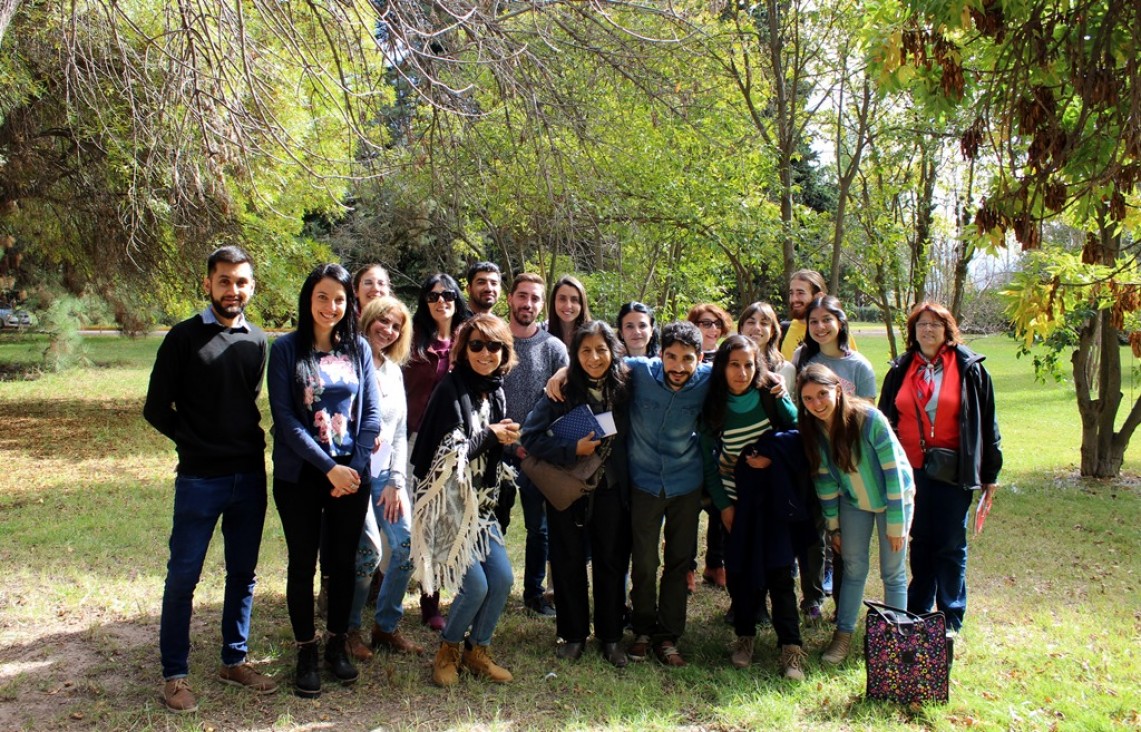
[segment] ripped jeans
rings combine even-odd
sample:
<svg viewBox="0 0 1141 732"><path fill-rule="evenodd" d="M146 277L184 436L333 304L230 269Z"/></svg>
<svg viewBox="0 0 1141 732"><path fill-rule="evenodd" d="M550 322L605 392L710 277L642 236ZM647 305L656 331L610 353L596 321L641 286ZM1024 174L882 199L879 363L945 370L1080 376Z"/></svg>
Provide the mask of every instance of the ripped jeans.
<svg viewBox="0 0 1141 732"><path fill-rule="evenodd" d="M403 615L403 602L413 569L410 557L410 531L411 507L406 488L400 492L402 509L401 516L394 522L387 522L377 502L388 483L389 475L385 472L373 478L370 511L375 515L376 525L384 535L389 553L387 570L379 591L374 619L384 632L392 633ZM365 604L373 575L381 562L377 537L370 536L366 526L362 534L357 554L356 580L349 621L350 630L361 628L361 614Z"/></svg>

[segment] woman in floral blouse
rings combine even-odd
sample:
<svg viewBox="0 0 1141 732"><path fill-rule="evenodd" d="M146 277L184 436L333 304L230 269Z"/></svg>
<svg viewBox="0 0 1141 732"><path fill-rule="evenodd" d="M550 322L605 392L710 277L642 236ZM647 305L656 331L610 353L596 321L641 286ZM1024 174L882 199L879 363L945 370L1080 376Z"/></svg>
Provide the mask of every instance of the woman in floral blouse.
<svg viewBox="0 0 1141 732"><path fill-rule="evenodd" d="M354 292L349 272L336 263L316 267L303 284L299 298L297 330L276 340L271 349L268 373L268 391L273 424L274 496L288 548L287 603L298 652L295 693L303 698L317 698L321 690L314 613L313 581L324 522L326 537L322 564L329 575L328 594L326 664L340 683L353 684L359 675L345 651L349 612L353 594L356 551L370 496L370 455L379 430L379 405L371 349L357 333Z"/></svg>

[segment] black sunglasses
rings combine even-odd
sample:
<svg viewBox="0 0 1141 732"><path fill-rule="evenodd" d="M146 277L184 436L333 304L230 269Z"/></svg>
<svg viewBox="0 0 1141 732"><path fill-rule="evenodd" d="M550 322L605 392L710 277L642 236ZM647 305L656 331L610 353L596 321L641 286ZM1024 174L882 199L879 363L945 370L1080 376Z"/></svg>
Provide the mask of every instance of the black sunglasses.
<svg viewBox="0 0 1141 732"><path fill-rule="evenodd" d="M427 292L426 297L426 301L429 303L435 303L442 299L446 302L452 302L457 299L457 295L454 291L448 290L438 292L436 291Z"/></svg>
<svg viewBox="0 0 1141 732"><path fill-rule="evenodd" d="M477 339L473 339L468 341L468 349L475 353L480 353L486 347L489 352L494 354L498 353L502 350L505 344L499 341L485 341Z"/></svg>

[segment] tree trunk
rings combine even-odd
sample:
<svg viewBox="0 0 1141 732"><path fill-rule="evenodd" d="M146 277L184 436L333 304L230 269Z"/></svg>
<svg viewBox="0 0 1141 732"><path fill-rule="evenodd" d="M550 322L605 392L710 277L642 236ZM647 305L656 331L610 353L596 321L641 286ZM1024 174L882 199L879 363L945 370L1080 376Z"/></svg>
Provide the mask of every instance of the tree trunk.
<svg viewBox="0 0 1141 732"><path fill-rule="evenodd" d="M1121 346L1118 340L1118 331L1112 324L1110 310L1099 310L1080 331L1078 346L1071 358L1080 418L1082 423L1081 461L1080 472L1083 477L1110 478L1119 476L1126 447L1141 420L1141 397L1134 403L1120 431L1114 432L1116 417L1124 397L1121 391ZM1103 263L1112 264L1117 260L1121 239L1104 228L1101 232ZM1097 398L1092 397L1096 388Z"/></svg>
<svg viewBox="0 0 1141 732"><path fill-rule="evenodd" d="M933 153L929 148L935 143L929 139L920 140L920 175L921 197L917 204L917 214L915 234L912 250L911 275L913 299L910 305L916 305L926 300L926 290L927 274L931 264L929 257L934 208L934 194L936 182L937 165Z"/></svg>

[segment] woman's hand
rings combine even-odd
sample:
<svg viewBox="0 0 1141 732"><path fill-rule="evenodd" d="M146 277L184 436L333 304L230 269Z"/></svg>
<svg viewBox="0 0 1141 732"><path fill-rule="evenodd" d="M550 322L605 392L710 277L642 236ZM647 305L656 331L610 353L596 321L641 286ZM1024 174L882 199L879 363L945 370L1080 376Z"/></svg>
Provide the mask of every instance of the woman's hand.
<svg viewBox="0 0 1141 732"><path fill-rule="evenodd" d="M888 537L889 545L892 552L899 552L905 547L905 537Z"/></svg>
<svg viewBox="0 0 1141 732"><path fill-rule="evenodd" d="M401 518L403 511L400 493L401 489L393 484L389 484L384 488L376 502L376 506L381 509L384 520L391 524L395 523Z"/></svg>
<svg viewBox="0 0 1141 732"><path fill-rule="evenodd" d="M592 455L600 444L601 440L594 439L595 432L592 431L578 440L576 447L576 455L582 457Z"/></svg>
<svg viewBox="0 0 1141 732"><path fill-rule="evenodd" d="M779 400L789 395L787 387L781 374L773 372L771 375L773 378L773 384L770 389L770 393Z"/></svg>
<svg viewBox="0 0 1141 732"><path fill-rule="evenodd" d="M337 464L326 475L332 487L331 496L337 498L353 494L359 489L361 481L360 477L357 471L347 466Z"/></svg>
<svg viewBox="0 0 1141 732"><path fill-rule="evenodd" d="M381 438L378 435L374 442L371 452L374 454L378 452L381 448L382 442Z"/></svg>
<svg viewBox="0 0 1141 732"><path fill-rule="evenodd" d="M505 418L501 422L489 425L489 427L498 440L503 445L509 445L518 441L520 432L520 425L509 418Z"/></svg>
<svg viewBox="0 0 1141 732"><path fill-rule="evenodd" d="M751 454L746 457L746 462L751 468L758 469L764 469L772 465L772 460L770 458L756 454Z"/></svg>
<svg viewBox="0 0 1141 732"><path fill-rule="evenodd" d="M562 367L553 374L547 382L544 391L547 397L556 402L563 402L565 398L563 391L567 378L568 367Z"/></svg>
<svg viewBox="0 0 1141 732"><path fill-rule="evenodd" d="M731 533L735 515L735 506L730 506L720 511L722 523L727 531Z"/></svg>

